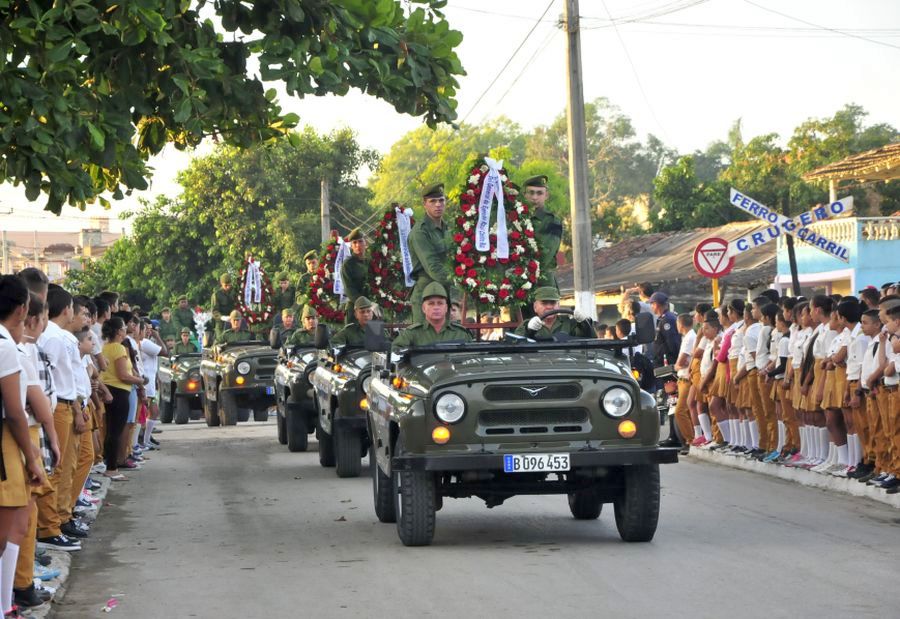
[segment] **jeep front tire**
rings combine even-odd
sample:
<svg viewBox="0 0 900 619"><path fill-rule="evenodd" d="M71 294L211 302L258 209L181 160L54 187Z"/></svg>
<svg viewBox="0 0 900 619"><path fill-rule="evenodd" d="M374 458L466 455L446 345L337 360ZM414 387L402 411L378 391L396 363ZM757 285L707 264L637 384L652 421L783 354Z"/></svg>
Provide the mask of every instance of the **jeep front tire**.
<svg viewBox="0 0 900 619"><path fill-rule="evenodd" d="M361 470L361 437L359 432L345 428L334 428L334 447L336 467L336 472L339 477L344 478L359 477Z"/></svg>
<svg viewBox="0 0 900 619"><path fill-rule="evenodd" d="M648 465L634 465L624 467L623 476L624 486L622 494L614 500L615 521L621 540L629 542L647 542L653 539L657 527L660 501L660 480L658 463Z"/></svg>
<svg viewBox="0 0 900 619"><path fill-rule="evenodd" d="M405 546L423 546L430 545L434 537L436 518L436 487L434 474L426 471L392 471L392 477L398 535ZM399 440L394 452L398 455L403 455L402 444Z"/></svg>

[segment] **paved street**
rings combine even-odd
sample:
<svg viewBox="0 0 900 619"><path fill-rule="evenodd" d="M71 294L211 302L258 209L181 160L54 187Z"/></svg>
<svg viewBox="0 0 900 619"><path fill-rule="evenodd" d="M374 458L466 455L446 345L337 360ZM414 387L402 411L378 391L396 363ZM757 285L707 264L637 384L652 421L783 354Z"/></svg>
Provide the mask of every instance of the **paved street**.
<svg viewBox="0 0 900 619"><path fill-rule="evenodd" d="M404 548L393 525L379 524L373 514L370 479L342 480L319 466L316 453L292 454L276 442L274 422L209 429L199 421L185 426L164 425L163 447L146 467L112 489L85 550L73 558L73 574L56 618L260 617L584 617L589 615L612 617L897 617L896 577L900 570L900 512L883 505L806 488L762 476L688 460L662 468L663 500L660 527L652 544L621 543L608 505L598 522L574 522L562 497L518 497L490 511L478 499L444 500L433 547ZM108 616L99 611L112 596L120 603Z"/></svg>

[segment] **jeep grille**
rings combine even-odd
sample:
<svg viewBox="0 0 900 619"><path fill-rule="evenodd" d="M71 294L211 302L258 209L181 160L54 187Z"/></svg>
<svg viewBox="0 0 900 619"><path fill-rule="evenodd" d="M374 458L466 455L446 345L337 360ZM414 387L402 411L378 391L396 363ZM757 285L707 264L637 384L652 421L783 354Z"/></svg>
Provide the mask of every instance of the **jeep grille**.
<svg viewBox="0 0 900 619"><path fill-rule="evenodd" d="M497 384L486 386L483 391L483 396L486 401L529 401L552 400L576 400L580 397L582 392L581 385L577 383L562 383L542 385L537 382L525 385L501 385Z"/></svg>
<svg viewBox="0 0 900 619"><path fill-rule="evenodd" d="M512 435L535 434L576 433L588 431L590 427L588 410L584 408L558 408L541 410L497 410L481 411L478 418L480 431L486 435Z"/></svg>

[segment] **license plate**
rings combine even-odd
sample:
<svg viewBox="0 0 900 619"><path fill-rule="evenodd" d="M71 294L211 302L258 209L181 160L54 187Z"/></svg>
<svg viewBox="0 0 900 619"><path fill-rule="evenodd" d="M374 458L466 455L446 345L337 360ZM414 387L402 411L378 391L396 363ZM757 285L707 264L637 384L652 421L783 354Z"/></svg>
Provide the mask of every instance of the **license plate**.
<svg viewBox="0 0 900 619"><path fill-rule="evenodd" d="M274 395L275 391L274 390L274 386L267 386L266 385L265 390L266 395Z"/></svg>
<svg viewBox="0 0 900 619"><path fill-rule="evenodd" d="M521 455L503 455L504 472L511 473L536 472L547 472L566 471L570 470L570 458L569 454L526 454Z"/></svg>

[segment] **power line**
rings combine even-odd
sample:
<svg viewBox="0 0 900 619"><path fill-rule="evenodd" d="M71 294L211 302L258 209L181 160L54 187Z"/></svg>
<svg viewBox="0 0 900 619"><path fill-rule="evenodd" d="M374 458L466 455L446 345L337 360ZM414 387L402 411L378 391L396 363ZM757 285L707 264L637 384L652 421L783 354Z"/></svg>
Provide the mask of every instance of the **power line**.
<svg viewBox="0 0 900 619"><path fill-rule="evenodd" d="M531 63L541 54L542 54L552 41L555 31L551 30L543 42L538 46L533 54L525 63L521 71L516 76L507 89L496 103L499 106L504 100L527 70L531 67Z"/></svg>
<svg viewBox="0 0 900 619"><path fill-rule="evenodd" d="M761 5L750 0L744 0L744 2L761 10L778 15L785 18L819 29L839 34L871 43L900 50L900 46L890 43L869 38L852 32L829 27L807 21Z"/></svg>

